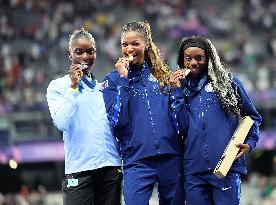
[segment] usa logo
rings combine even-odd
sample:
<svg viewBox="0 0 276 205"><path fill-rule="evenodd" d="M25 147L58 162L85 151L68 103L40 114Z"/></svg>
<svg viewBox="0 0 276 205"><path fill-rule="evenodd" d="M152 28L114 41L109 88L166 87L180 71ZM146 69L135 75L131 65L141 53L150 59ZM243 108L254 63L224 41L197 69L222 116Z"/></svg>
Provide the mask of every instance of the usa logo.
<svg viewBox="0 0 276 205"><path fill-rule="evenodd" d="M108 80L105 80L102 84L101 86L103 90L104 89L108 87Z"/></svg>
<svg viewBox="0 0 276 205"><path fill-rule="evenodd" d="M213 88L211 83L208 83L205 87L206 92L214 92Z"/></svg>
<svg viewBox="0 0 276 205"><path fill-rule="evenodd" d="M148 75L148 80L152 82L157 82L158 80L150 73L149 77Z"/></svg>

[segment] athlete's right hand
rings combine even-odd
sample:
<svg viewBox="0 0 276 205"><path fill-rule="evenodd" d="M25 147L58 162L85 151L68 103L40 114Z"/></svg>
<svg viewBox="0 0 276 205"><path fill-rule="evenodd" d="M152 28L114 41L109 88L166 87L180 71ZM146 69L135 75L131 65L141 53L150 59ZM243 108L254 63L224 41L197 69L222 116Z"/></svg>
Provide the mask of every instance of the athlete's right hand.
<svg viewBox="0 0 276 205"><path fill-rule="evenodd" d="M83 71L81 69L79 64L72 64L70 67L69 71L69 75L71 80L71 88L75 88L77 87L78 83L83 75Z"/></svg>
<svg viewBox="0 0 276 205"><path fill-rule="evenodd" d="M184 74L183 70L179 69L177 70L173 73L171 75L169 79L169 82L172 87L181 87L181 80L185 78L185 74Z"/></svg>
<svg viewBox="0 0 276 205"><path fill-rule="evenodd" d="M125 58L119 58L115 65L116 70L119 72L121 78L122 77L127 77L128 75L129 59Z"/></svg>

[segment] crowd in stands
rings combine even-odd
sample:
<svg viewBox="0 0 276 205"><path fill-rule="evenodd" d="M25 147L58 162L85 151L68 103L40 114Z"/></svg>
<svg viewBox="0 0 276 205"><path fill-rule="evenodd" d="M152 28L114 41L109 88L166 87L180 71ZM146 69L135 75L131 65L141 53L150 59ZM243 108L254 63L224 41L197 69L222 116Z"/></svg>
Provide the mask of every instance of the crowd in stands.
<svg viewBox="0 0 276 205"><path fill-rule="evenodd" d="M77 28L84 27L93 33L97 43L96 77L101 80L105 73L113 69L114 63L121 54L119 41L121 26L125 23L132 20L146 20L151 23L154 37L172 70L176 68L176 53L182 36L201 35L210 37L219 49L225 63L230 66L232 70L240 75L249 91L267 91L275 89L276 84L273 80L276 76L275 70L276 42L276 2L272 0L221 1L217 0L207 1L175 0L103 0L61 1L47 0L0 0L0 113L25 110L35 110L48 109L45 105L45 96L46 88L50 80L67 72L69 61L67 57L67 44L68 34Z"/></svg>
<svg viewBox="0 0 276 205"><path fill-rule="evenodd" d="M148 20L152 26L154 39L171 68L176 70L176 55L181 39L186 36L197 35L207 36L215 45L227 66L242 79L253 100L276 100L276 0L247 0L239 1L203 0L84 0L78 1L58 0L0 0L0 115L18 111L48 110L46 103L46 88L51 80L66 73L70 62L67 55L67 43L68 35L76 28L83 27L90 31L95 38L97 45L97 59L95 65L95 73L98 80L102 80L103 76L113 68L114 64L121 55L120 42L120 33L122 25L132 20ZM276 200L276 179L252 175L245 185L247 192L246 198L242 198L242 205L267 204L273 204ZM37 191L30 193L26 198L26 192L21 191L18 195L8 194L0 195L0 205L52 204L43 202L41 193ZM252 192L252 196L247 194Z"/></svg>

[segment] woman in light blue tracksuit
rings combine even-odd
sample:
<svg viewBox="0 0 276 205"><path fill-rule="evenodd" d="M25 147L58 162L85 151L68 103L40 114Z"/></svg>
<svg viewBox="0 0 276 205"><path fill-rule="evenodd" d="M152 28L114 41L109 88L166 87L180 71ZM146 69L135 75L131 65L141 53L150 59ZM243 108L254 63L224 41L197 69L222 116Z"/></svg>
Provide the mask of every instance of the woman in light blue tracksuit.
<svg viewBox="0 0 276 205"><path fill-rule="evenodd" d="M255 148L259 138L259 133L258 129L261 122L261 118L254 107L241 82L224 68L221 63L216 50L210 40L202 37L191 37L183 40L178 53L178 64L180 68L190 69L190 73L187 75L180 69L174 73L170 80L172 84L179 88L174 89L172 93L176 96L176 107L177 117L181 127L187 127L188 134L184 141L184 160L185 190L187 205L221 205L235 205L239 204L240 198L240 174L246 174L245 154ZM242 116L249 116L255 121L244 143L236 145L240 150L227 176L223 179L219 179L212 173L216 166L237 126ZM186 120L186 110L182 111L183 107L187 108L188 112L188 125L181 123L183 116Z"/></svg>
<svg viewBox="0 0 276 205"><path fill-rule="evenodd" d="M63 132L63 136L65 157L65 176L62 182L63 200L63 205L119 205L121 200L121 185L122 173L117 170L121 168L121 159L118 152L118 144L113 134L113 130L108 121L102 91L102 83L99 83L92 74L94 63L96 59L96 43L91 33L82 28L73 31L70 37L68 55L71 62L68 74L51 81L47 89L47 101L52 119L55 126Z"/></svg>

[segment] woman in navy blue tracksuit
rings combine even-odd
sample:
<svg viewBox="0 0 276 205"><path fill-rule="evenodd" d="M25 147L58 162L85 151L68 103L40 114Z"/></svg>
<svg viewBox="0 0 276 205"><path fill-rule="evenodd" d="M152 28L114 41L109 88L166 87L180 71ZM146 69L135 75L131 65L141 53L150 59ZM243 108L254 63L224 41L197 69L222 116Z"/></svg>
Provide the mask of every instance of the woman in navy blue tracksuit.
<svg viewBox="0 0 276 205"><path fill-rule="evenodd" d="M144 22L131 22L124 26L121 38L121 44L122 52L124 57L120 58L115 65L116 69L107 75L105 79L105 83L106 87L103 92L109 119L115 129L115 135L119 141L123 163L123 185L124 198L127 205L147 205L151 195L154 184L157 182L158 186L159 198L160 204L169 205L184 205L184 194L182 176L182 159L181 140L174 128L174 124L175 120L171 121L170 110L170 100L167 87L169 85L168 78L170 74L166 65L161 59L158 50L152 40L150 28L149 24Z"/></svg>
<svg viewBox="0 0 276 205"><path fill-rule="evenodd" d="M210 40L202 37L189 37L182 41L178 54L178 67L191 70L189 74L185 75L182 69L177 70L171 78L170 82L180 88L174 89L173 92L176 96L177 104L176 109L178 122L181 122L182 117L186 118L186 111L181 111L185 106L188 111L188 133L184 141L184 162L185 184L185 192L187 205L221 205L234 205L239 204L240 198L240 174L246 174L245 156L244 155L254 148L259 138L259 126L261 122L261 118L254 107L241 82L226 70L224 69L216 50ZM236 145L240 150L227 176L223 179L219 179L212 173L215 168L238 124L240 118L247 115L255 121L244 143ZM180 124L180 127L186 127L187 124Z"/></svg>

